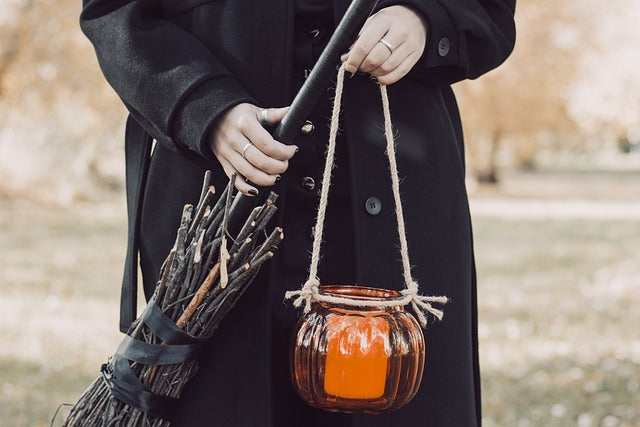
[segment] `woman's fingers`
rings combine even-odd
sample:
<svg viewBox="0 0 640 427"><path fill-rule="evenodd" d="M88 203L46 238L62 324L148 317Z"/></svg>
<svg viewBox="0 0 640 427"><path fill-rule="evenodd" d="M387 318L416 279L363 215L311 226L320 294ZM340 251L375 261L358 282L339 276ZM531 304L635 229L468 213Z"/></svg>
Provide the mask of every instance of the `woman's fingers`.
<svg viewBox="0 0 640 427"><path fill-rule="evenodd" d="M362 62L359 69L360 71L369 73L380 66L382 64L391 56L391 52L386 46L379 42L372 48L372 49L366 57Z"/></svg>
<svg viewBox="0 0 640 427"><path fill-rule="evenodd" d="M378 78L379 82L383 84L389 84L394 83L408 73L418 60L424 51L426 40L426 22L423 16L413 9L403 5L395 5L383 9L368 19L362 29L358 38L349 52L341 57L345 65L345 70L353 74L357 71L367 72Z"/></svg>
<svg viewBox="0 0 640 427"><path fill-rule="evenodd" d="M288 160L279 160L265 154L253 143L246 139L242 147L239 151L247 161L260 170L270 175L278 175L284 173L288 167Z"/></svg>
<svg viewBox="0 0 640 427"><path fill-rule="evenodd" d="M385 19L372 19L362 30L359 37L353 45L349 53L345 62L345 70L350 73L353 74L359 70L364 60L379 41L389 30L389 22Z"/></svg>
<svg viewBox="0 0 640 427"><path fill-rule="evenodd" d="M410 56L415 51L412 51L409 45L405 43L396 48L386 59L375 68L369 71L370 74L377 77L379 76L388 74L394 70Z"/></svg>
<svg viewBox="0 0 640 427"><path fill-rule="evenodd" d="M235 171L240 177L235 183L242 181L244 183L235 187L242 191L252 188L257 189L255 186L273 186L278 179L278 174L272 175L268 174L254 166L239 153L229 146L223 146L217 156L225 171L228 176ZM251 146L247 151L253 150L257 151L255 147ZM246 180L250 181L247 184Z"/></svg>
<svg viewBox="0 0 640 427"><path fill-rule="evenodd" d="M210 146L211 150L222 166L228 176L236 172L241 178L236 181L236 188L245 194L252 195L257 194L257 189L253 186L271 186L278 180L280 175L288 168L288 161L297 151L297 146L288 146L277 141L265 130L261 123L270 124L277 124L282 120L288 111L288 107L280 108L261 109L253 105L245 103L236 106L231 109L221 118L212 131Z"/></svg>
<svg viewBox="0 0 640 427"><path fill-rule="evenodd" d="M289 160L295 153L298 147L294 145L286 145L276 141L266 129L256 120L247 120L240 129L243 135L250 141L263 153L269 157L282 161ZM274 123L279 123L284 116L281 109L267 109L270 122L272 119ZM242 147L237 146L239 151L246 144L242 143Z"/></svg>
<svg viewBox="0 0 640 427"><path fill-rule="evenodd" d="M239 176L235 181L235 188L239 191L245 195L252 197L258 195L258 190L245 181L242 177ZM237 175L241 175L239 173L231 164L226 158L222 157L217 157L226 175L230 178L235 172Z"/></svg>
<svg viewBox="0 0 640 427"><path fill-rule="evenodd" d="M407 50L405 42L408 36L406 28L402 26L392 25L389 29L376 43L362 63L360 69L362 71L371 73L371 72L387 62L393 55L397 58ZM396 64L393 68L407 56L395 60Z"/></svg>
<svg viewBox="0 0 640 427"><path fill-rule="evenodd" d="M239 153L234 150L225 153L225 158L242 177L246 178L256 185L261 186L273 186L278 178L278 174L271 175L259 169L253 165ZM250 150L255 148L251 147Z"/></svg>
<svg viewBox="0 0 640 427"><path fill-rule="evenodd" d="M266 109L266 124L271 125L275 125L279 123L285 116L289 109L288 105L287 107L277 108L258 109L259 114L262 114L261 111ZM258 122L262 118L258 116Z"/></svg>
<svg viewBox="0 0 640 427"><path fill-rule="evenodd" d="M408 73L411 69L417 60L415 53L414 54L406 57L399 65L389 72L385 74L376 75L378 82L383 85L389 85L394 83L398 81Z"/></svg>

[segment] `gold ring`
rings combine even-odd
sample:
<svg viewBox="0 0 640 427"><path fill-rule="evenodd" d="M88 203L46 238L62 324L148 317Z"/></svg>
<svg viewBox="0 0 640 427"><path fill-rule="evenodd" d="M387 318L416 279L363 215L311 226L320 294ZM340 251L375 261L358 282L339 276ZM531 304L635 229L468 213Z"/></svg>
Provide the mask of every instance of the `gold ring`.
<svg viewBox="0 0 640 427"><path fill-rule="evenodd" d="M249 142L243 147L242 151L242 155L245 160L247 160L246 157L246 152L249 147L253 145L253 143Z"/></svg>
<svg viewBox="0 0 640 427"><path fill-rule="evenodd" d="M387 40L384 37L380 39L379 42L386 46L390 51L392 54L394 50L395 49L393 45Z"/></svg>

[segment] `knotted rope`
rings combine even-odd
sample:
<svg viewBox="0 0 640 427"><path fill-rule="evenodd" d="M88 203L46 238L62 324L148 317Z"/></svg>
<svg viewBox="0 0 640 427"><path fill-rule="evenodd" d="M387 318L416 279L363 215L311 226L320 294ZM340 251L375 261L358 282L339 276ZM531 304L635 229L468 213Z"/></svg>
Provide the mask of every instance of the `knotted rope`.
<svg viewBox="0 0 640 427"><path fill-rule="evenodd" d="M294 298L293 305L297 308L305 304L304 313L308 313L311 308L311 303L316 301L358 307L383 307L411 305L421 325L425 327L427 323L426 313L430 313L440 320L443 316L443 311L432 306L433 303L444 304L448 302L448 298L443 296L425 296L419 295L419 284L412 278L408 249L403 211L400 196L399 182L393 133L387 89L385 85L380 85L384 119L387 154L389 161L391 179L403 271L406 288L401 292L402 296L384 301L376 301L357 299L341 296L326 295L319 292L320 281L317 275L323 231L328 201L329 188L331 184L331 172L334 166L335 156L335 150L339 124L339 118L344 82L344 64L338 71L330 128L328 147L321 188L321 195L315 227L311 261L308 279L300 290L285 292L285 300Z"/></svg>

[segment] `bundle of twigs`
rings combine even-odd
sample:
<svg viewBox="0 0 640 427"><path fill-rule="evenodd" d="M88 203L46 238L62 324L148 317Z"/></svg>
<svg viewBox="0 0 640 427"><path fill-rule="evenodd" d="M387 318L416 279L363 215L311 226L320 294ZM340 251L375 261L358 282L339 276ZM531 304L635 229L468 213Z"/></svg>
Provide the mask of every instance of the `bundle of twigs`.
<svg viewBox="0 0 640 427"><path fill-rule="evenodd" d="M204 340L211 337L220 321L233 306L253 280L262 264L272 257L283 237L282 228L276 228L269 234L264 230L276 211L275 201L278 195L271 193L264 204L253 209L237 236L229 236L226 227L231 215L230 206L234 196L233 179L213 206L215 189L209 185L211 173L207 172L199 202L196 207L185 205L175 243L163 265L160 276L151 304L155 304L173 323L193 337ZM151 414L119 400L113 396L106 378L114 372L112 358L102 369L103 375L97 378L74 406L65 422L64 426L168 426L170 421ZM145 390L158 395L178 398L199 367L196 359L179 364L159 365L127 362ZM130 327L127 335L136 340L158 345L166 344L145 323L140 316Z"/></svg>

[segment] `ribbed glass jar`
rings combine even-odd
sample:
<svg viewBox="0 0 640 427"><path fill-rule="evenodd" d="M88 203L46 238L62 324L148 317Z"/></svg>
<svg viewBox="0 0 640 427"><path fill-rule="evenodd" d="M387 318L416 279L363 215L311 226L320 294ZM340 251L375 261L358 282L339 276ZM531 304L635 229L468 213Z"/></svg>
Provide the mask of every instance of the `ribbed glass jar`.
<svg viewBox="0 0 640 427"><path fill-rule="evenodd" d="M379 413L395 411L410 401L418 391L423 374L425 347L423 332L415 318L400 305L387 307L354 307L315 301L310 312L299 319L293 333L290 355L290 372L294 386L305 402L312 406L329 411ZM402 296L398 291L357 286L327 285L320 287L320 294L334 296L347 296L352 299L375 301L399 300Z"/></svg>

